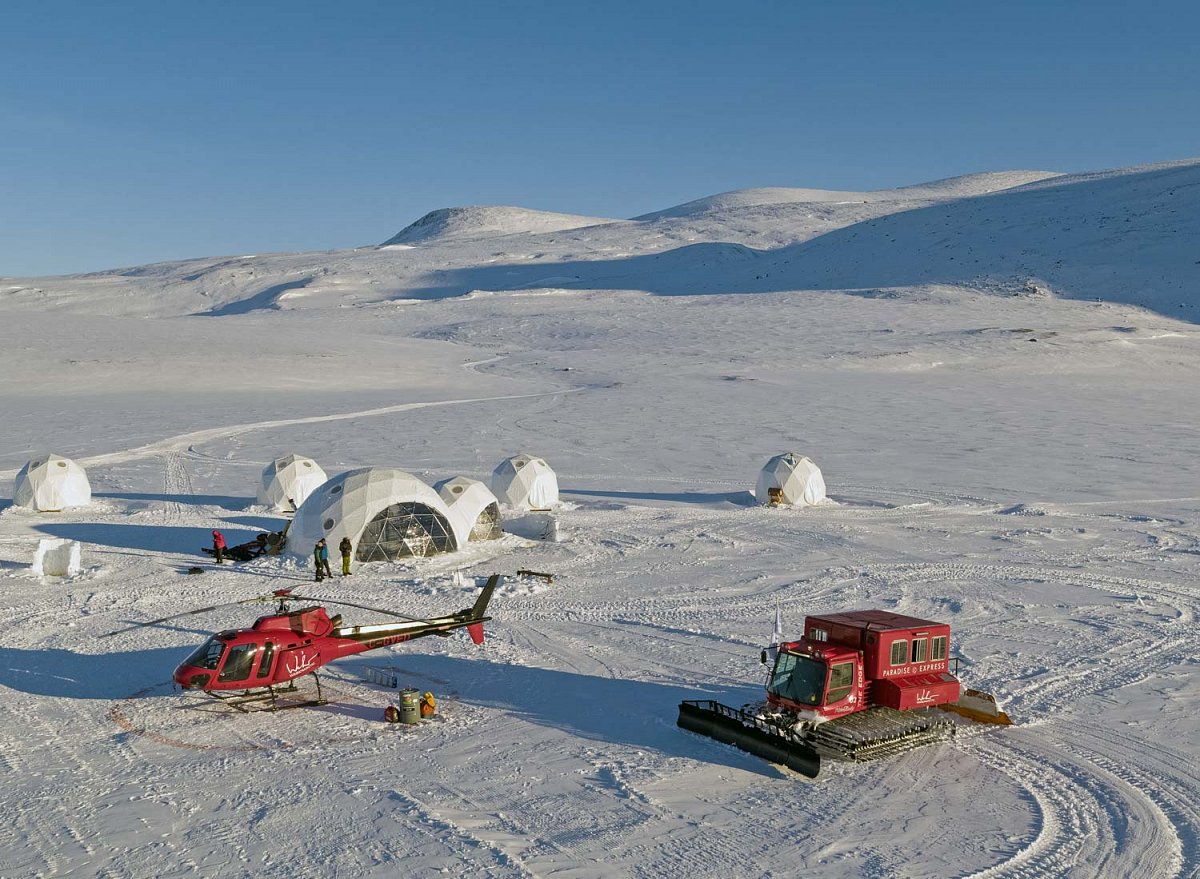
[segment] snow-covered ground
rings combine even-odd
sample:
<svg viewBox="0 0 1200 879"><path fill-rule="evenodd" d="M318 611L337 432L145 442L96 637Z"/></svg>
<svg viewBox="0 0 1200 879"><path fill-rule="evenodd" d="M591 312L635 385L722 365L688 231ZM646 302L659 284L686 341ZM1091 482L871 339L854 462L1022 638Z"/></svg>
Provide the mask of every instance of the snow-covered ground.
<svg viewBox="0 0 1200 879"><path fill-rule="evenodd" d="M1200 684L1195 676L1200 604L1200 162L1088 175L990 174L878 194L745 189L622 222L492 207L443 211L389 245L346 252L201 259L78 277L0 280L0 693L0 875L167 876L427 875L608 877L767 876L1187 877L1200 872ZM368 464L402 467L429 479L486 473L517 450L544 456L560 473L562 543L536 543L513 536L452 556L399 565L369 564L318 594L425 616L469 606L474 594L451 577L531 569L555 573L554 584L510 577L494 599L487 643L433 638L331 665L328 707L243 716L201 708L169 688L170 670L211 630L249 625L259 611L238 607L98 639L130 623L310 582L312 572L280 558L187 575L214 526L236 543L284 522L253 505L257 475L278 452L310 454L330 473ZM769 637L776 603L795 632L805 613L876 606L950 622L965 683L996 693L1017 724L1009 729L961 724L955 741L868 765L828 764L815 783L674 726L678 700L692 696L740 704L762 692L758 649ZM85 510L39 515L8 505L15 470L43 449L87 465L96 502ZM749 491L766 458L793 448L821 464L834 503L803 511L754 507ZM380 721L388 693L362 680L366 666L395 668L402 682L440 696L441 718L412 730ZM64 581L28 573L38 536L83 540L85 573Z"/></svg>

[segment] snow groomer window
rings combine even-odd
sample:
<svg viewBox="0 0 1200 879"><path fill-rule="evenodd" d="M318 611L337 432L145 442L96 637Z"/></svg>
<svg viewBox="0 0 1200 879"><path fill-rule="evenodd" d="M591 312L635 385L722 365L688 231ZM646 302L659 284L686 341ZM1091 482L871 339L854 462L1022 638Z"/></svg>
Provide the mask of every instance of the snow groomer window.
<svg viewBox="0 0 1200 879"><path fill-rule="evenodd" d="M813 628L810 634L810 639L816 641L827 642L829 637L827 629Z"/></svg>
<svg viewBox="0 0 1200 879"><path fill-rule="evenodd" d="M932 638L932 648L931 659L935 661L946 659L946 645L947 639L943 636Z"/></svg>
<svg viewBox="0 0 1200 879"><path fill-rule="evenodd" d="M908 641L904 639L900 639L893 642L891 646L890 665L895 666L906 664L908 653Z"/></svg>
<svg viewBox="0 0 1200 879"><path fill-rule="evenodd" d="M915 663L926 661L927 654L928 640L924 638L919 638L912 641L911 661Z"/></svg>
<svg viewBox="0 0 1200 879"><path fill-rule="evenodd" d="M834 664L831 669L826 704L831 704L842 701L850 694L852 688L854 672L854 662L845 662Z"/></svg>

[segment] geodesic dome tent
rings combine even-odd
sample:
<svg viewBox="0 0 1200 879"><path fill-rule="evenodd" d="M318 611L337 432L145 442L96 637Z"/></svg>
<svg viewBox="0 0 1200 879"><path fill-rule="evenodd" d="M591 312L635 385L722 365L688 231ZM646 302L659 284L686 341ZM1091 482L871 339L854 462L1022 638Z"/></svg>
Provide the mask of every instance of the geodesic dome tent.
<svg viewBox="0 0 1200 879"><path fill-rule="evenodd" d="M25 464L18 473L14 482L14 504L45 512L59 511L67 507L87 506L91 501L91 488L85 470L74 461L54 454L34 458Z"/></svg>
<svg viewBox="0 0 1200 879"><path fill-rule="evenodd" d="M298 508L310 494L327 480L327 473L312 459L294 453L275 458L262 472L257 495L258 502L269 506L278 511L289 512Z"/></svg>
<svg viewBox="0 0 1200 879"><path fill-rule="evenodd" d="M551 508L558 503L558 486L556 474L543 459L522 453L507 459L497 466L492 475L491 490L500 501L514 508L532 510L543 510Z"/></svg>
<svg viewBox="0 0 1200 879"><path fill-rule="evenodd" d="M308 497L297 510L287 536L287 553L310 558L316 542L322 537L326 539L331 557L336 557L341 539L348 536L353 544L355 556L359 562L391 560L408 557L423 557L454 551L460 546L451 523L451 513L436 491L409 473L390 468L363 468L345 472L328 480Z"/></svg>
<svg viewBox="0 0 1200 879"><path fill-rule="evenodd" d="M787 452L771 458L761 470L757 482L755 495L759 503L771 505L787 504L792 505L814 505L825 499L826 488L821 471L809 458L793 452Z"/></svg>
<svg viewBox="0 0 1200 879"><path fill-rule="evenodd" d="M460 546L469 541L499 539L503 534L498 500L483 482L463 476L458 476L435 484L435 488L449 509L453 526Z"/></svg>

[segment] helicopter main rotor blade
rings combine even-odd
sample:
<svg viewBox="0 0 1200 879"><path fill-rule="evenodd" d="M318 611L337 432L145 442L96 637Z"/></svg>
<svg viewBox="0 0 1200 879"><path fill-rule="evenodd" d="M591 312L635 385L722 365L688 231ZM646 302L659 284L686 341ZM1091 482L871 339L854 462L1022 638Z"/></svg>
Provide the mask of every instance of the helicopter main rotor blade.
<svg viewBox="0 0 1200 879"><path fill-rule="evenodd" d="M407 621L432 624L430 620L422 618L417 618L391 611L340 600L308 596L299 596L293 595L289 597L296 600L309 601L314 601L351 607L375 612Z"/></svg>
<svg viewBox="0 0 1200 879"><path fill-rule="evenodd" d="M152 626L187 616L206 613L226 607L267 601L278 600L276 595L264 595L250 598L191 610L144 622L139 623L117 630L99 635L98 638L105 638L144 627Z"/></svg>

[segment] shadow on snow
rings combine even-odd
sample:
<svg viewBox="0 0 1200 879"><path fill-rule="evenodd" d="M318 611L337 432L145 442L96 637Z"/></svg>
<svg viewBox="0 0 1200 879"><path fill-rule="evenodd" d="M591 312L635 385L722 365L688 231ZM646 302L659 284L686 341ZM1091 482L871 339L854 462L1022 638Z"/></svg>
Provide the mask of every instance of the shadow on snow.
<svg viewBox="0 0 1200 879"><path fill-rule="evenodd" d="M144 688L169 681L174 668L194 650L208 633L197 632L197 641L193 645L114 653L85 654L63 649L27 649L0 647L0 686L35 695L61 698L110 700L124 698ZM164 688L160 695L169 695L170 689Z"/></svg>
<svg viewBox="0 0 1200 879"><path fill-rule="evenodd" d="M753 506L757 503L752 492L747 490L731 492L703 492L699 491L671 492L658 492L569 489L564 488L560 492L565 495L573 495L600 498L609 498L621 500L641 500L708 505L723 504L741 507Z"/></svg>
<svg viewBox="0 0 1200 879"><path fill-rule="evenodd" d="M103 523L54 523L35 526L37 530L54 537L76 540L87 544L125 549L144 550L160 552L181 552L203 557L202 547L212 545L212 528L184 526L111 524ZM228 545L232 546L253 540L260 531L227 530L222 529Z"/></svg>
<svg viewBox="0 0 1200 879"><path fill-rule="evenodd" d="M452 689L460 701L499 710L539 726L558 729L585 739L656 751L672 757L682 757L728 766L770 777L779 777L779 771L767 763L718 742L686 732L676 726L679 702L686 699L714 699L736 706L761 697L761 690L751 686L739 687L688 686L657 682L592 676L563 670L496 663L483 659L468 659L413 653L380 656L374 663L369 656L338 662L335 667L352 671L358 666L389 664L397 670L401 684L440 692Z"/></svg>

